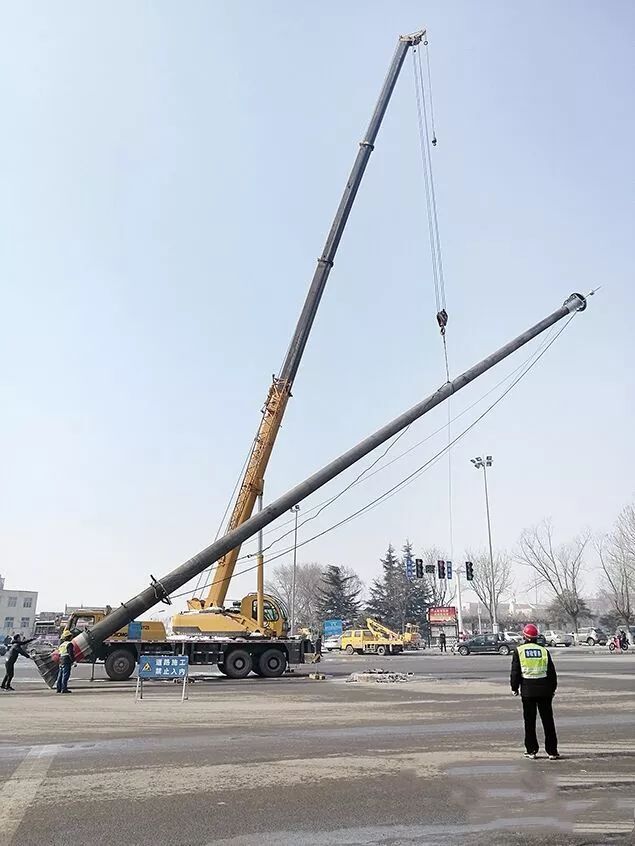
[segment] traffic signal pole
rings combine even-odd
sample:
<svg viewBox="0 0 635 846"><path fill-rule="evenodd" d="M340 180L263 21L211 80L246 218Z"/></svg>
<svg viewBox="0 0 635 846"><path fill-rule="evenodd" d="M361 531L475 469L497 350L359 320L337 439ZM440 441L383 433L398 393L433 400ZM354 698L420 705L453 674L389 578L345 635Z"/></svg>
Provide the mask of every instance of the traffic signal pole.
<svg viewBox="0 0 635 846"><path fill-rule="evenodd" d="M460 641L460 636L463 631L462 599L461 592L461 571L460 567L456 567L457 591L457 603L458 607L457 612L458 617L459 637Z"/></svg>
<svg viewBox="0 0 635 846"><path fill-rule="evenodd" d="M159 579L151 578L151 584L114 610L90 630L81 633L73 639L76 660L92 658L104 640L160 602L169 602L169 596L234 548L255 535L261 530L363 458L533 339L564 318L586 308L586 298L575 292L567 298L561 307L482 360L388 423L253 515L247 520ZM40 653L34 658L38 669L49 685L53 686L56 670L56 652Z"/></svg>

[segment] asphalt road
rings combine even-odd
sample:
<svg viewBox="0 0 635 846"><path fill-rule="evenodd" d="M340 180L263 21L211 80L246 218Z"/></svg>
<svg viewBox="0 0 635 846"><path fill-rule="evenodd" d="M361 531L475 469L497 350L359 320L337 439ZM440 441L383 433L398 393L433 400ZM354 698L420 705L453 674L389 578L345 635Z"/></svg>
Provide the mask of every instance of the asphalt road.
<svg viewBox="0 0 635 846"><path fill-rule="evenodd" d="M57 696L42 685L30 662L18 662L14 693L0 695L0 846L119 846L219 846L358 844L413 844L513 846L635 843L631 838L635 789L634 656L611 656L604 650L572 649L553 651L561 680L555 706L563 760L523 760L520 702L508 693L509 658L428 653L377 659L327 655L320 668L328 677L324 682L307 679L307 667L284 679L232 681L214 674L189 686L189 700L181 704L178 686L165 683L149 686L143 702L134 702L134 683L89 682L86 666L74 670L72 697ZM416 675L407 684L346 684L349 673L377 665Z"/></svg>

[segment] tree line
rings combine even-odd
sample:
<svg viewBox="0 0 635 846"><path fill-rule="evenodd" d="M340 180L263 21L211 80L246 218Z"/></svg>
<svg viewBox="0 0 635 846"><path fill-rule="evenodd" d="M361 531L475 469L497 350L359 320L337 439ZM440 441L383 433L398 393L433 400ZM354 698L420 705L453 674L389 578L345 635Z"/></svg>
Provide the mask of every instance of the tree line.
<svg viewBox="0 0 635 846"><path fill-rule="evenodd" d="M547 520L523 531L515 552L497 551L491 559L488 551L468 550L464 557L474 563L474 579L464 587L474 591L485 610L486 622L492 623L498 606L514 587L514 564L524 565L535 575L535 588L548 591L550 602L538 623L553 627L565 626L577 631L581 622L593 619L584 590L584 577L589 569L589 557L594 556L600 576L600 595L605 607L597 622L611 630L635 625L635 504L623 508L610 532L594 536L588 530L567 541L557 541L552 523ZM449 558L441 547L431 546L415 555L411 541L405 541L399 555L391 544L381 559L381 574L370 583L367 591L358 574L348 566L333 564L323 566L317 563L298 564L296 574L296 623L318 631L324 619L342 619L348 624L362 624L367 615L400 632L407 623L425 624L429 606L454 604L454 581L437 579L436 561ZM267 590L290 609L294 567L290 564L281 564L272 570ZM416 557L435 568L421 580L409 580L405 562ZM497 620L502 627L516 627L522 620L509 617Z"/></svg>

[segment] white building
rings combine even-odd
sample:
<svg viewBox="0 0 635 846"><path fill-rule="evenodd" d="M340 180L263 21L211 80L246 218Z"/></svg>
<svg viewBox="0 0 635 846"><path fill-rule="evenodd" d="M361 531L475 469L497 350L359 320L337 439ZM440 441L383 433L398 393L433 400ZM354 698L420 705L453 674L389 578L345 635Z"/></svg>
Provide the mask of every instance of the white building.
<svg viewBox="0 0 635 846"><path fill-rule="evenodd" d="M25 637L31 636L34 629L38 593L34 591L16 590L9 590L5 588L5 580L0 575L0 627L1 639L18 633Z"/></svg>

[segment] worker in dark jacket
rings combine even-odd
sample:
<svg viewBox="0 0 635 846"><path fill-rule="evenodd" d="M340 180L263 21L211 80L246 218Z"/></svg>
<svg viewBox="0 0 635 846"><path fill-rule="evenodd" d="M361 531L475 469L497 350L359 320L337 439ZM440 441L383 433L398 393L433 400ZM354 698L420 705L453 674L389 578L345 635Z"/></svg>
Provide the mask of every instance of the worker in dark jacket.
<svg viewBox="0 0 635 846"><path fill-rule="evenodd" d="M536 718L539 711L545 735L545 750L550 760L556 760L560 757L558 753L558 744L552 709L552 700L557 688L557 674L552 660L547 648L537 643L538 629L534 624L527 624L523 630L525 642L517 647L513 654L510 679L511 688L514 695L520 694L522 698L526 748L525 757L535 759L539 748L536 732Z"/></svg>
<svg viewBox="0 0 635 846"><path fill-rule="evenodd" d="M11 691L15 690L11 684L14 674L15 663L20 655L27 658L30 658L29 654L25 651L24 647L34 639L22 640L20 634L15 634L12 642L8 649L7 656L5 661L6 673L0 687L4 690Z"/></svg>
<svg viewBox="0 0 635 846"><path fill-rule="evenodd" d="M59 664L56 685L57 693L67 694L72 692L68 688L68 683L71 671L74 661L74 647L72 641L73 636L71 630L65 629L61 636L60 644L58 648L59 658Z"/></svg>

